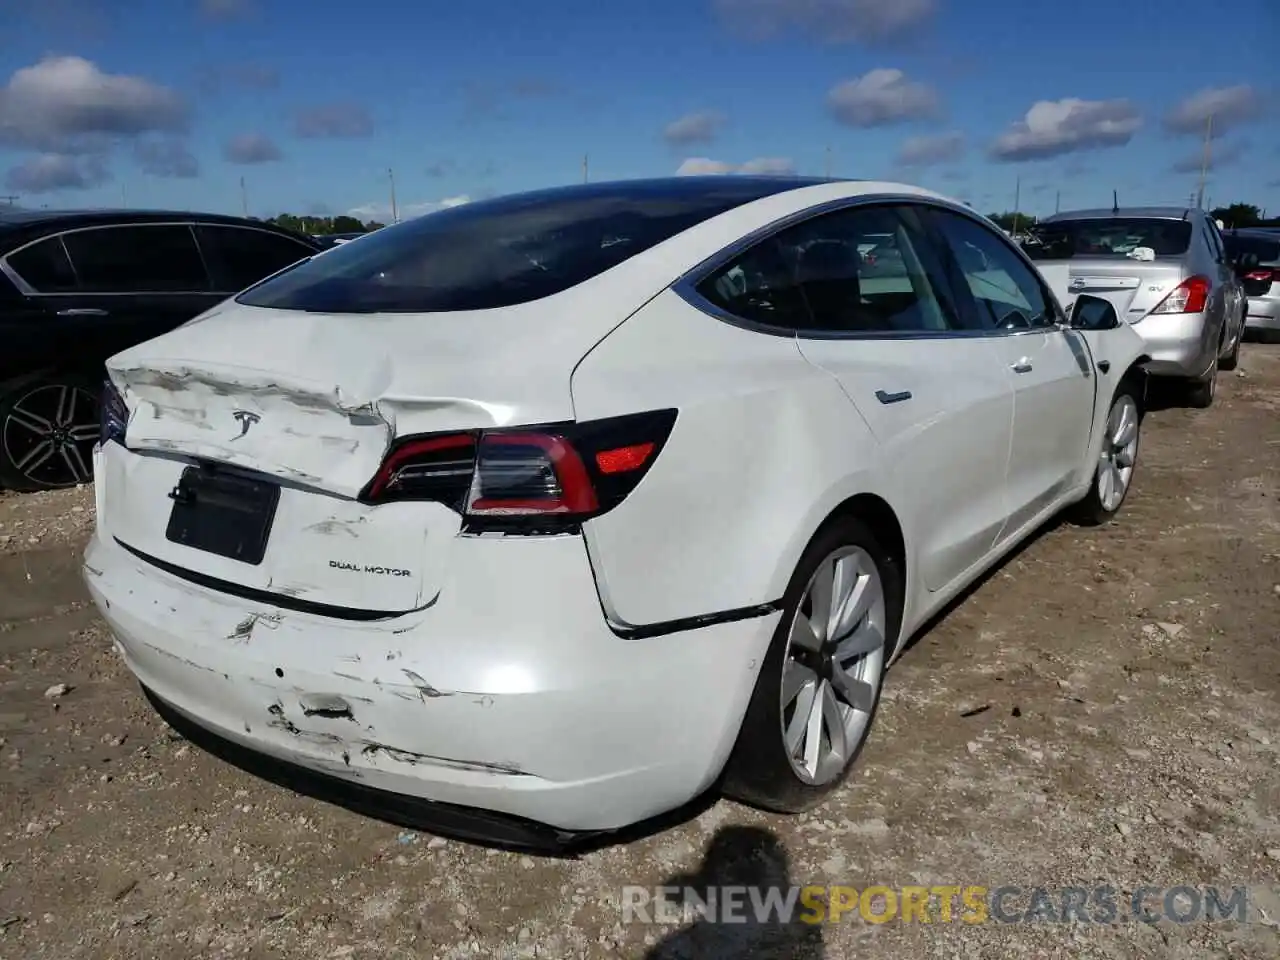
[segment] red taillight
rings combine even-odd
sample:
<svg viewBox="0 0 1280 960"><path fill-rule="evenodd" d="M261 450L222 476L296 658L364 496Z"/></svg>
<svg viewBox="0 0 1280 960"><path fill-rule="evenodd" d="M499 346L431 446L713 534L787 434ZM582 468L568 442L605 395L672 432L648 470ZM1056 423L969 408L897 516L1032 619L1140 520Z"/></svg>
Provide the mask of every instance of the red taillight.
<svg viewBox="0 0 1280 960"><path fill-rule="evenodd" d="M1201 313L1205 308L1211 288L1211 281L1203 276L1193 276L1175 287L1151 312L1157 314Z"/></svg>
<svg viewBox="0 0 1280 960"><path fill-rule="evenodd" d="M644 466L656 446L652 441L599 452L596 455L596 463L603 474L614 474L638 469Z"/></svg>
<svg viewBox="0 0 1280 960"><path fill-rule="evenodd" d="M1245 275L1243 279L1258 282L1280 282L1280 268L1270 269L1265 268L1252 271Z"/></svg>
<svg viewBox="0 0 1280 960"><path fill-rule="evenodd" d="M592 514L598 507L596 493L582 458L569 442L559 435L528 432L482 435L474 475L466 509L468 515Z"/></svg>
<svg viewBox="0 0 1280 960"><path fill-rule="evenodd" d="M612 509L636 487L659 453L675 422L675 409L599 420L507 430L483 431L405 438L394 447L360 499L372 504L411 500L440 502L463 514L469 529L495 525L506 530L535 519L538 532L547 529L547 521L569 526Z"/></svg>
<svg viewBox="0 0 1280 960"><path fill-rule="evenodd" d="M434 494L451 489L467 489L472 475L475 456L475 438L469 434L455 434L407 440L392 450L365 492L364 499L375 502L386 499L437 499L434 495L425 497L420 494Z"/></svg>

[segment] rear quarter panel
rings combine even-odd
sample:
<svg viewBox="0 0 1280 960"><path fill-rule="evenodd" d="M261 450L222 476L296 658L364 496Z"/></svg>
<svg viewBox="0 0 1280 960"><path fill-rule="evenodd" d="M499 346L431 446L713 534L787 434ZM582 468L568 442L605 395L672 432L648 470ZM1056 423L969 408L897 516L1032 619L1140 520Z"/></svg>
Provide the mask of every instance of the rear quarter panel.
<svg viewBox="0 0 1280 960"><path fill-rule="evenodd" d="M876 443L833 377L804 360L793 339L740 329L699 312L670 290L659 295L588 354L571 379L575 416L582 420L671 407L680 410L672 435L648 474L620 506L587 524L585 534L605 614L622 626L642 626L773 602L780 598L809 539L836 505L858 493L875 493L894 504L882 481Z"/></svg>

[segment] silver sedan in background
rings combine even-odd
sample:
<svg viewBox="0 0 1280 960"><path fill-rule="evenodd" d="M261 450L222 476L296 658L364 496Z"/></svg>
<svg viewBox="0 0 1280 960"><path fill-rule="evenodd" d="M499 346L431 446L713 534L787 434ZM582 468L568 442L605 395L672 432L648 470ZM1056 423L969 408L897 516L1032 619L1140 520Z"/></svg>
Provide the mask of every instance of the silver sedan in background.
<svg viewBox="0 0 1280 960"><path fill-rule="evenodd" d="M1213 403L1218 370L1235 367L1243 330L1246 297L1216 223L1204 209L1182 207L1089 209L1060 213L1039 222L1023 248L1040 267L1063 263L1069 268L1069 295L1088 294L1110 300L1118 312L1143 338L1152 359L1147 368L1152 375L1182 380L1190 406L1207 407Z"/></svg>

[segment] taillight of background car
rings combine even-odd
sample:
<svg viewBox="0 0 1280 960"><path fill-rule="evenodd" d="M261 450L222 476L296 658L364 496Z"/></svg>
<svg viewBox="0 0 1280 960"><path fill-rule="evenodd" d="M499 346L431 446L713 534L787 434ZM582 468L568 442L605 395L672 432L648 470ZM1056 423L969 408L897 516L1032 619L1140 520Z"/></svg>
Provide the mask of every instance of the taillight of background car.
<svg viewBox="0 0 1280 960"><path fill-rule="evenodd" d="M1205 309L1211 288L1211 281L1205 276L1192 276L1178 285L1150 312L1154 314L1173 314L1200 313Z"/></svg>

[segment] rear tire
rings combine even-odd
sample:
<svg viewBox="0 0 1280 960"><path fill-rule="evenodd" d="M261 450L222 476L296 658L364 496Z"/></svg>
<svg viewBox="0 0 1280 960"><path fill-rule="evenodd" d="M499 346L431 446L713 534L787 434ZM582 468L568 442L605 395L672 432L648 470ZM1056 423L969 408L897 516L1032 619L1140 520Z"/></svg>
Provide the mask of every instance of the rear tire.
<svg viewBox="0 0 1280 960"><path fill-rule="evenodd" d="M1225 371L1232 371L1236 369L1244 333L1244 318L1242 315L1238 333L1234 339L1230 353L1219 361L1219 369Z"/></svg>
<svg viewBox="0 0 1280 960"><path fill-rule="evenodd" d="M802 556L784 595L783 614L768 650L725 773L724 794L742 802L774 812L799 813L816 806L843 783L867 739L877 712L885 669L899 636L903 604L903 577L901 567L860 520L849 518L835 520L819 531Z"/></svg>
<svg viewBox="0 0 1280 960"><path fill-rule="evenodd" d="M1130 489L1136 468L1143 414L1138 387L1131 381L1121 382L1111 405L1106 423L1103 444L1088 494L1070 509L1070 519L1079 526L1097 526L1110 522L1120 510Z"/></svg>
<svg viewBox="0 0 1280 960"><path fill-rule="evenodd" d="M50 374L0 386L0 487L22 492L59 489L92 482L92 450L98 438L100 387L74 374Z"/></svg>
<svg viewBox="0 0 1280 960"><path fill-rule="evenodd" d="M1220 366L1216 356L1212 367L1206 378L1191 382L1186 391L1186 402L1188 406L1198 409L1206 409L1212 406L1216 395L1217 376Z"/></svg>

